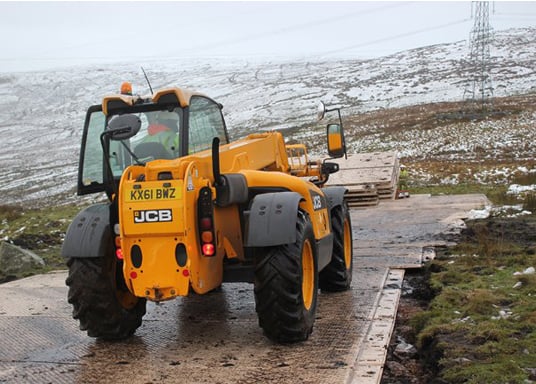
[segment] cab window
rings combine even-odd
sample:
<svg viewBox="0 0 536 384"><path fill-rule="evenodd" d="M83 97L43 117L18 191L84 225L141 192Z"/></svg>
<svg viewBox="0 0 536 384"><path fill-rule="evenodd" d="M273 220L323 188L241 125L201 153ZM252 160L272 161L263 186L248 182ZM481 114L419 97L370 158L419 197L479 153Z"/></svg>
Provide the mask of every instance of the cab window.
<svg viewBox="0 0 536 384"><path fill-rule="evenodd" d="M179 156L179 133L182 129L181 124L183 110L178 107L173 110L141 109L132 112L141 119L141 129L135 137L119 141L108 141L109 159L104 159L103 151L100 138L105 129L108 120L113 119L116 115L105 116L100 105L90 107L86 117L81 154L81 159L78 180L78 188L79 194L84 194L104 191L105 174L108 160L114 178L118 179L122 174L125 168L132 164L143 163L156 159L171 159Z"/></svg>
<svg viewBox="0 0 536 384"><path fill-rule="evenodd" d="M171 111L165 110L149 111L137 114L141 121L141 128L139 133L132 139L130 144L136 157L138 162L146 162L157 159L172 159L179 156L179 134L182 117L182 109L178 107Z"/></svg>
<svg viewBox="0 0 536 384"><path fill-rule="evenodd" d="M221 143L227 143L227 139L225 125L220 106L212 100L205 97L195 96L190 100L189 115L189 153L194 153L211 148L213 137L219 137Z"/></svg>

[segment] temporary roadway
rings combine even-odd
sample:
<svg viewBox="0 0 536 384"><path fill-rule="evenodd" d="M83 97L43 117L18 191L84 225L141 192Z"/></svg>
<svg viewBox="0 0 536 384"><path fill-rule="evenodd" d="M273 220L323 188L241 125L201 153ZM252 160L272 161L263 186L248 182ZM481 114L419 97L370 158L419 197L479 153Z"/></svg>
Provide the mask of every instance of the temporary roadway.
<svg viewBox="0 0 536 384"><path fill-rule="evenodd" d="M280 346L268 340L257 323L252 284L224 284L221 290L202 296L195 294L160 304L149 303L142 325L129 340L118 342L105 342L91 338L78 329L78 322L71 317L72 308L67 302L66 271L61 271L32 277L0 285L0 383L223 383L356 383L363 384L380 382L387 349L393 328L405 269L419 267L434 255L434 246L446 244L449 234L458 231L471 209L482 209L488 202L484 195L439 196L417 195L401 200L383 200L376 207L352 210L354 261L352 290L339 293L320 293L314 330L307 342Z"/></svg>
<svg viewBox="0 0 536 384"><path fill-rule="evenodd" d="M483 195L441 196L416 195L407 199L383 201L377 207L352 211L354 256L354 269L352 290L340 293L320 293L314 330L308 341L292 345L277 345L266 339L257 323L252 286L248 284L225 284L221 290L204 296L193 295L158 305L149 304L143 324L132 338L126 341L110 343L88 338L71 316L71 308L66 299L65 271L36 276L0 285L0 383L7 383L209 383L376 383L380 381L387 348L392 331L405 268L418 267L428 258L433 256L433 246L444 244L445 234L456 230L471 209L481 208L488 202Z"/></svg>

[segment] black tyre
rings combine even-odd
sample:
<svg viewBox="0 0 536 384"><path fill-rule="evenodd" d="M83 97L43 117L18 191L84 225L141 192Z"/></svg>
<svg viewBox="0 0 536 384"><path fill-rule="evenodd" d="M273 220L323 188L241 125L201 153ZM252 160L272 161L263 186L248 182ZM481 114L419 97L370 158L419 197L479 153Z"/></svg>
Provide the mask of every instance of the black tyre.
<svg viewBox="0 0 536 384"><path fill-rule="evenodd" d="M331 212L332 228L334 236L332 259L330 263L319 273L319 283L322 291L337 292L348 290L351 284L352 278L353 261L352 238L350 215L346 203L342 206L335 207Z"/></svg>
<svg viewBox="0 0 536 384"><path fill-rule="evenodd" d="M142 318L146 311L146 300L133 296L124 285L123 278L120 271L116 269L116 258L110 255L109 257L87 258L70 258L68 262L69 272L66 283L69 288L68 293L68 302L73 305L73 317L79 320L81 330L86 330L89 336L110 340L118 340L130 337L142 323Z"/></svg>
<svg viewBox="0 0 536 384"><path fill-rule="evenodd" d="M316 245L311 222L309 216L304 212L299 211L296 226L296 243L256 249L255 284L255 293L256 309L259 319L259 324L270 339L282 343L288 343L306 340L312 332L317 304L318 278Z"/></svg>

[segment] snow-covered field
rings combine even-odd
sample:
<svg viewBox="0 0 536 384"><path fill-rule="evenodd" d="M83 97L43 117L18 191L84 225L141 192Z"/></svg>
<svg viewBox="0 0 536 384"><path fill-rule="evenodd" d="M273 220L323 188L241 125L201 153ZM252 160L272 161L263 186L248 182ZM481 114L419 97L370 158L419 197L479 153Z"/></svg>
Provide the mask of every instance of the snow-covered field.
<svg viewBox="0 0 536 384"><path fill-rule="evenodd" d="M449 154L459 157L460 148L474 148L481 145L482 131L469 122L465 127L464 139L448 125L442 125L440 130L401 131L387 140L380 126L352 126L352 117L368 112L414 105L462 100L468 80L467 69L464 65L469 54L468 41L419 48L372 60L345 60L256 62L244 60L213 60L178 62L161 62L146 69L154 89L167 86L179 86L202 91L222 103L229 128L234 138L260 130L296 128L288 131L289 135L313 144L324 124L315 122L316 105L319 100L342 107L343 117L349 121L347 127L349 147L354 151L398 149L403 157L416 157L441 153L446 162ZM54 204L75 199L76 173L82 126L87 106L100 103L102 96L117 91L122 81L132 81L136 93L147 94L148 90L142 72L136 62L123 64L68 68L55 71L18 73L0 73L0 133L1 137L0 164L0 191L3 203ZM492 50L492 79L495 96L508 96L536 92L536 28L497 32ZM484 128L486 140L497 146L534 146L535 130L520 132L514 127ZM536 114L523 114L527 126L536 127Z"/></svg>

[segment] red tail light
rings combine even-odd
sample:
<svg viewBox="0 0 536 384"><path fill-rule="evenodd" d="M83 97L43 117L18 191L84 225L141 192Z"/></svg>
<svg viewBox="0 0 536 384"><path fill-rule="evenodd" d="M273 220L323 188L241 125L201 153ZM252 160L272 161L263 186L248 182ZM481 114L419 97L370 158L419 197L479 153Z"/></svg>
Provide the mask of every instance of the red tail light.
<svg viewBox="0 0 536 384"><path fill-rule="evenodd" d="M202 247L203 254L206 256L214 256L215 250L214 244L212 243L204 243Z"/></svg>
<svg viewBox="0 0 536 384"><path fill-rule="evenodd" d="M204 256L210 257L215 255L216 247L214 241L213 208L212 194L210 188L205 187L200 190L198 202L198 227L201 249Z"/></svg>

